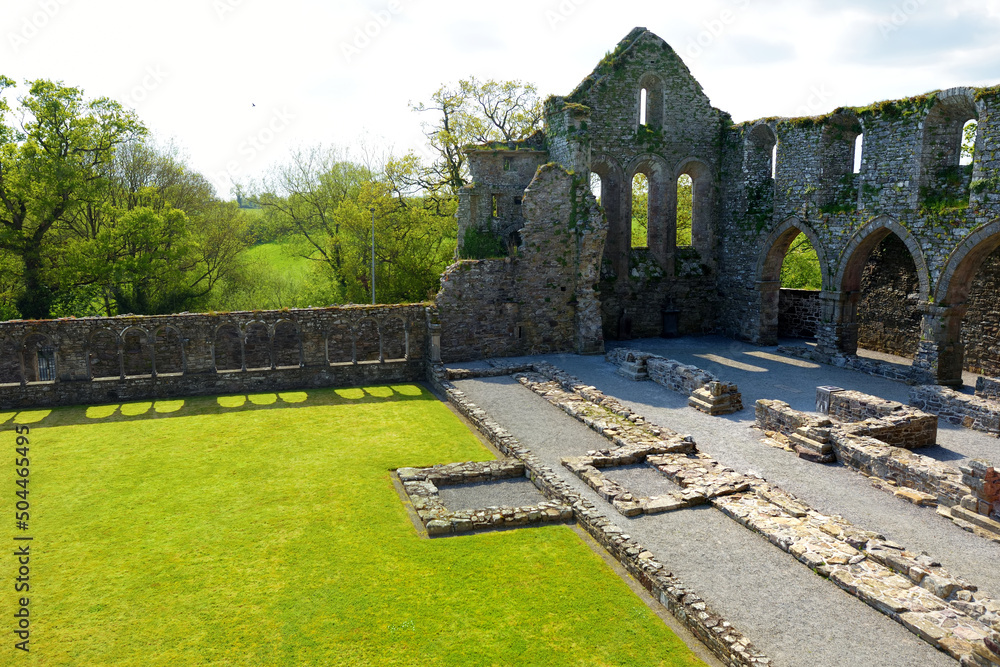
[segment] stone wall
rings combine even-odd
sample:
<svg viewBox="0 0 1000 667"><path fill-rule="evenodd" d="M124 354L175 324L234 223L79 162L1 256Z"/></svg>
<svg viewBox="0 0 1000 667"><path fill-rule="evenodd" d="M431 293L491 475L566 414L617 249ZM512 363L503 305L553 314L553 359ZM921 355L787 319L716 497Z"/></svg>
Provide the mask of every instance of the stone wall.
<svg viewBox="0 0 1000 667"><path fill-rule="evenodd" d="M936 445L938 420L935 416L897 402L888 400L854 391L838 391L830 394L829 417L845 423L844 430L850 434L875 438L892 446L910 449Z"/></svg>
<svg viewBox="0 0 1000 667"><path fill-rule="evenodd" d="M647 360L647 367L650 379L676 392L689 394L711 382L719 381L714 375L696 367L688 365L672 360L657 357Z"/></svg>
<svg viewBox="0 0 1000 667"><path fill-rule="evenodd" d="M939 504L949 507L959 504L970 489L961 483L961 474L958 469L935 460L889 444L882 440L867 434L868 426L865 422L853 424L838 423L794 410L786 402L761 399L756 404L756 425L762 430L791 436L801 429L827 429L834 454L841 463L863 473L934 497ZM908 425L904 423L901 430L905 431Z"/></svg>
<svg viewBox="0 0 1000 667"><path fill-rule="evenodd" d="M993 375L1000 375L1000 293L1000 249L987 257L974 279L970 288L968 301L969 307L962 324L962 342L965 347L965 368L972 372Z"/></svg>
<svg viewBox="0 0 1000 667"><path fill-rule="evenodd" d="M426 304L394 306L351 306L328 308L159 316L130 316L30 321L0 322L0 405L6 408L65 405L205 394L235 393L418 380L423 375L426 340Z"/></svg>
<svg viewBox="0 0 1000 667"><path fill-rule="evenodd" d="M904 243L896 235L890 234L872 251L862 273L861 299L858 308L859 337L857 345L865 349L909 357L915 355L920 337L921 314L918 308L919 300L919 286L913 259Z"/></svg>
<svg viewBox="0 0 1000 667"><path fill-rule="evenodd" d="M814 339L821 316L821 306L818 290L792 289L781 288L779 297L778 335L782 337Z"/></svg>
<svg viewBox="0 0 1000 667"><path fill-rule="evenodd" d="M1000 400L1000 379L996 378L982 377L977 378L975 393L977 397L995 401Z"/></svg>
<svg viewBox="0 0 1000 667"><path fill-rule="evenodd" d="M1000 403L964 394L948 388L934 385L914 386L910 391L910 405L935 415L947 422L1000 436Z"/></svg>
<svg viewBox="0 0 1000 667"><path fill-rule="evenodd" d="M525 192L522 207L525 223L519 231L523 244L516 256L504 259L460 261L447 269L441 280L441 289L436 298L436 311L442 327L441 356L445 362L504 356L558 352L603 353L603 341L600 304L594 290L607 227L588 185L558 165L550 164L539 169Z"/></svg>

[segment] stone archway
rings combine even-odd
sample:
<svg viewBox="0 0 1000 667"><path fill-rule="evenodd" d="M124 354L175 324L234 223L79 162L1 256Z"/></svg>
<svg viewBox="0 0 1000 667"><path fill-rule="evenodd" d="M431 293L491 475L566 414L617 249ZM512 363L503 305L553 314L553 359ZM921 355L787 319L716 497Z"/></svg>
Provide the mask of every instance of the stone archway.
<svg viewBox="0 0 1000 667"><path fill-rule="evenodd" d="M829 289L831 282L826 252L818 236L812 228L796 218L789 218L775 228L762 243L763 251L759 257L756 272L757 279L756 286L760 301L759 316L755 333L751 338L756 344L769 345L776 344L778 339L779 304L781 283L781 269L788 250L795 238L802 234L806 235L819 257L824 289Z"/></svg>

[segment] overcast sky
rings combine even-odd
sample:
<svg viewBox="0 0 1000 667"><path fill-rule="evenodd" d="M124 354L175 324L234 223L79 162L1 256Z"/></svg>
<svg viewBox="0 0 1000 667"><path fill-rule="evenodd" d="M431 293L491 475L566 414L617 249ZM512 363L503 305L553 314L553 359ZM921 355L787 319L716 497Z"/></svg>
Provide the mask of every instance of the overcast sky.
<svg viewBox="0 0 1000 667"><path fill-rule="evenodd" d="M44 77L83 88L89 97L110 96L132 107L160 140L174 140L185 150L193 167L205 173L227 197L230 179L252 176L285 157L293 147L321 143L355 147L361 140L393 147L398 152L423 146L419 115L409 110L409 103L428 99L440 85L470 76L535 82L543 95L566 94L635 26L645 26L669 42L683 58L715 106L731 113L737 122L772 115L791 116L821 114L843 105L861 105L953 86L1000 84L1000 0L645 0L506 0L500 3L469 0L97 0L2 0L0 11L0 72L19 81Z"/></svg>

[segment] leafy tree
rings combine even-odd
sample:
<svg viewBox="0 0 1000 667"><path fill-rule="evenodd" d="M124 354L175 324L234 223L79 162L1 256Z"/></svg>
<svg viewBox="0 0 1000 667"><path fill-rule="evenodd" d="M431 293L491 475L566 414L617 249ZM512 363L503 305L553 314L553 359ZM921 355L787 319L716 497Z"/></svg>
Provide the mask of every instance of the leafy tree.
<svg viewBox="0 0 1000 667"><path fill-rule="evenodd" d="M49 317L57 288L46 273L52 268L49 253L53 233L64 227L87 206L99 201L107 182L107 172L118 147L144 134L145 129L132 112L125 111L117 102L104 98L86 101L81 90L45 80L38 80L30 84L29 94L19 99L22 120L17 128L9 123L10 107L0 101L0 249L16 258L22 265L21 292L16 301L18 311L26 318ZM11 79L0 76L0 92L15 85Z"/></svg>
<svg viewBox="0 0 1000 667"><path fill-rule="evenodd" d="M818 255L805 234L799 234L792 242L785 256L781 271L781 287L786 288L818 290L822 288L822 275Z"/></svg>
<svg viewBox="0 0 1000 667"><path fill-rule="evenodd" d="M454 195L469 182L469 173L464 149L466 145L514 141L528 138L542 127L543 105L534 84L517 81L481 81L473 77L451 85L444 85L431 96L430 102L411 104L413 111L433 114L434 119L424 123L424 131L436 160L418 171L411 184L430 194Z"/></svg>
<svg viewBox="0 0 1000 667"><path fill-rule="evenodd" d="M100 198L93 201L67 222L62 249L55 254L63 294L56 314L157 314L197 308L222 278L233 273L237 257L250 243L245 214L234 205L218 201L210 183L201 175L188 169L179 159L175 148L160 149L144 141L135 141L120 147L106 174L106 183Z"/></svg>
<svg viewBox="0 0 1000 667"><path fill-rule="evenodd" d="M278 167L258 187L257 199L271 225L298 239L300 255L315 262L314 280L306 298L319 302L342 301L367 303L371 292L371 209L375 209L376 237L376 290L378 300L384 303L422 300L437 286L440 273L454 255L456 233L453 201L435 201L407 192L406 184L418 167L412 160L387 158L385 166L365 165L349 160L344 152L336 149L318 147L294 153L288 163Z"/></svg>

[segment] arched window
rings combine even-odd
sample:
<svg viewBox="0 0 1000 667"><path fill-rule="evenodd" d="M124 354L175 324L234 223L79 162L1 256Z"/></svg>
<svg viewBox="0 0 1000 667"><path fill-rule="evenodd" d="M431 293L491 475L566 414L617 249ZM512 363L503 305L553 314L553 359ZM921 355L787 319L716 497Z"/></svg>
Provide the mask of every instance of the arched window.
<svg viewBox="0 0 1000 667"><path fill-rule="evenodd" d="M122 360L125 376L147 376L152 374L152 358L148 334L143 329L131 328L122 333Z"/></svg>
<svg viewBox="0 0 1000 667"><path fill-rule="evenodd" d="M217 329L214 341L214 357L216 371L240 371L243 367L243 352L239 328L234 324L223 324Z"/></svg>
<svg viewBox="0 0 1000 667"><path fill-rule="evenodd" d="M91 379L104 378L119 378L122 373L121 363L119 352L118 336L109 329L100 329L92 334L89 341L88 350L88 360Z"/></svg>
<svg viewBox="0 0 1000 667"><path fill-rule="evenodd" d="M836 115L829 119L823 129L821 149L821 166L820 187L817 201L822 212L830 214L845 213L857 210L858 204L858 180L855 176L855 166L858 158L857 139L862 133L862 127L858 118L851 114L843 113Z"/></svg>
<svg viewBox="0 0 1000 667"><path fill-rule="evenodd" d="M648 247L649 241L649 180L646 174L639 172L632 178L632 211L631 234L631 248Z"/></svg>
<svg viewBox="0 0 1000 667"><path fill-rule="evenodd" d="M591 192L600 205L601 201L601 198L603 190L603 181L600 175L594 172L591 172L590 183Z"/></svg>
<svg viewBox="0 0 1000 667"><path fill-rule="evenodd" d="M693 182L689 174L682 174L678 179L676 184L677 194L676 231L676 246L681 247L692 245L692 223L694 203L693 198Z"/></svg>
<svg viewBox="0 0 1000 667"><path fill-rule="evenodd" d="M864 134L862 133L856 137L854 147L853 172L854 174L858 174L861 172L863 152L863 144Z"/></svg>
<svg viewBox="0 0 1000 667"><path fill-rule="evenodd" d="M777 163L778 151L777 142L772 147L771 154L770 175L772 180L776 180L777 168Z"/></svg>
<svg viewBox="0 0 1000 667"><path fill-rule="evenodd" d="M693 247L702 263L713 263L714 236L712 221L713 212L714 182L711 171L707 164L697 159L692 159L685 162L678 177L677 189L676 239L678 247L688 246Z"/></svg>
<svg viewBox="0 0 1000 667"><path fill-rule="evenodd" d="M245 326L244 355L246 369L270 369L272 365L271 359L269 333L267 325L262 322L252 322Z"/></svg>
<svg viewBox="0 0 1000 667"><path fill-rule="evenodd" d="M658 75L652 73L648 73L640 79L637 99L638 105L636 117L640 127L647 127L654 130L662 128L664 97L664 87L662 81Z"/></svg>
<svg viewBox="0 0 1000 667"><path fill-rule="evenodd" d="M970 122L978 120L978 113L970 91L960 89L939 94L937 101L924 120L923 135L920 157L920 186L916 193L918 205L936 209L963 206L968 202L972 177L974 145L976 132ZM966 149L967 132L971 135Z"/></svg>
<svg viewBox="0 0 1000 667"><path fill-rule="evenodd" d="M40 334L31 334L24 341L22 351L24 363L25 379L27 383L54 381L56 377L56 357L54 347L47 336Z"/></svg>
<svg viewBox="0 0 1000 667"><path fill-rule="evenodd" d="M964 166L971 165L973 162L978 134L978 121L974 119L970 119L964 124L962 132L962 141L960 157L960 165Z"/></svg>

